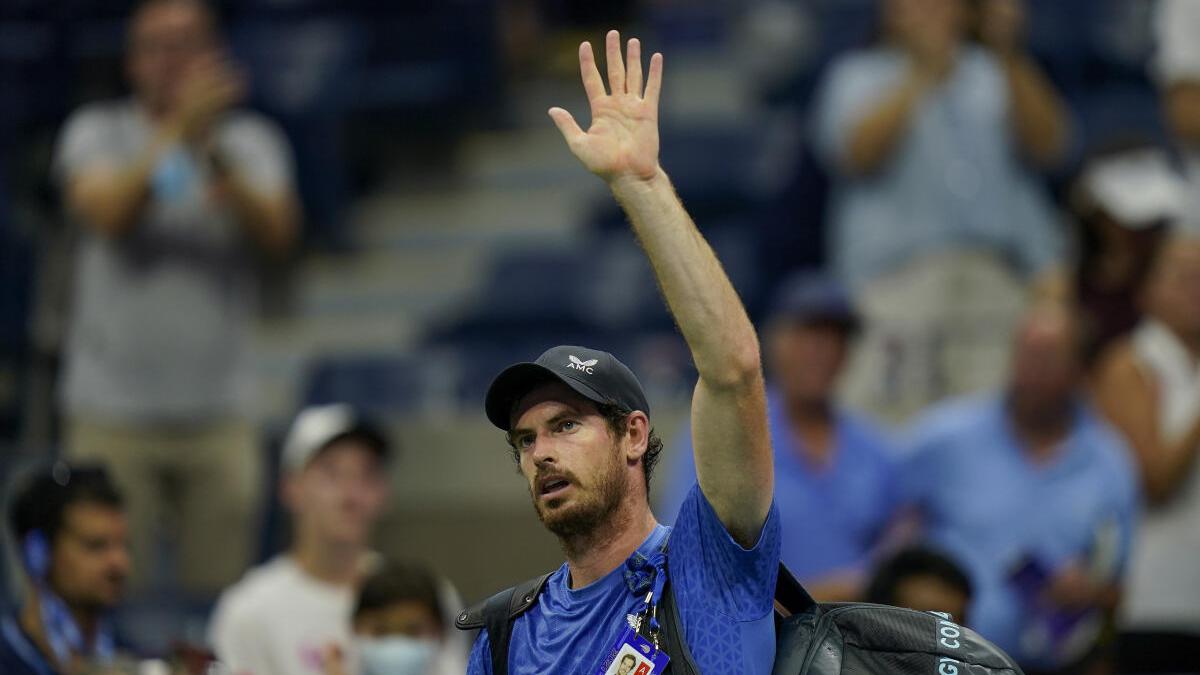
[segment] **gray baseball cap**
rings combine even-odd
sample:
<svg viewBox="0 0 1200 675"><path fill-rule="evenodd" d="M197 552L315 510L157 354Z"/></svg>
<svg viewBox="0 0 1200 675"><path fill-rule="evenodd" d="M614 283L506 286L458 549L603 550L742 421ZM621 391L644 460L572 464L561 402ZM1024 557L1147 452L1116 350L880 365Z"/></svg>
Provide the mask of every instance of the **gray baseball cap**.
<svg viewBox="0 0 1200 675"><path fill-rule="evenodd" d="M303 469L317 454L335 441L348 436L360 438L384 459L390 455L390 444L378 428L348 404L331 404L305 408L297 416L290 429L284 442L281 459L281 468L286 472Z"/></svg>

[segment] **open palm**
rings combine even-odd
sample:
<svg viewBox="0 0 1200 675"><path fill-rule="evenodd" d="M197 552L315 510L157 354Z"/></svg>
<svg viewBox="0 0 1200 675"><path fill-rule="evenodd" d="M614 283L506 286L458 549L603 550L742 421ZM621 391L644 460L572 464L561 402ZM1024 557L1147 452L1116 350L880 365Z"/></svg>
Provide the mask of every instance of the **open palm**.
<svg viewBox="0 0 1200 675"><path fill-rule="evenodd" d="M609 181L630 177L649 180L654 177L658 169L659 138L658 133L658 105L661 88L663 64L662 55L657 53L652 56L643 92L643 76L639 41L635 38L628 41L626 60L622 58L619 32L613 30L606 35L606 52L610 93L605 88L590 43L581 44L579 54L582 80L591 108L591 125L585 133L570 113L560 107L551 108L549 113L566 140L571 150L589 170Z"/></svg>

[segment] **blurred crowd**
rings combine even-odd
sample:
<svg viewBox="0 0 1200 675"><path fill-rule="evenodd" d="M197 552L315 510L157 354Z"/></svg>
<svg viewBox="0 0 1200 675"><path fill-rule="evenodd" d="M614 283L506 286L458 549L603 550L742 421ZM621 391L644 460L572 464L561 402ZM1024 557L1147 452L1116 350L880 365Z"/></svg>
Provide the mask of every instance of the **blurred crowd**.
<svg viewBox="0 0 1200 675"><path fill-rule="evenodd" d="M536 64L607 22L648 28L643 40L690 49L724 32L763 135L664 123L663 163L760 321L786 563L819 601L864 600L950 613L1014 655L1030 674L1200 673L1200 17L1200 1L760 0L733 9L722 3L418 2L383 11L369 3L263 2L213 6L197 1L13 3L0 27L6 81L25 98L3 114L0 201L0 462L8 488L4 526L16 555L0 574L25 581L0 604L0 673L88 673L146 656L136 672L203 671L214 659L237 675L461 674L469 642L450 625L463 604L453 580L421 561L380 556L371 534L391 498L390 466L404 466L403 438L381 422L379 400L421 399L428 376L394 378L403 391L318 386L264 457L251 334L280 270L318 249L353 256L341 214L365 189L366 161L342 123L361 120L385 154L391 125L479 128L469 110L510 111L513 83L562 75ZM624 355L663 396L686 387L690 372L670 339L648 275L620 266L633 242L594 265L535 247L495 259L485 296L448 326L431 327L426 345L457 346L475 374L549 344L580 341ZM206 617L203 635L156 651L138 643L143 624L113 610L151 598ZM696 476L684 427L651 490L659 519L669 524ZM70 302L57 340L47 338L45 273L66 237ZM126 94L90 100L87 44L119 53ZM289 544L257 565L264 494L278 494ZM44 448L30 430L38 372L55 376ZM605 322L581 316L571 296L590 288L624 302ZM477 382L453 382L467 416L482 417ZM603 243L620 220L603 207L588 215ZM93 13L93 43L80 42L74 13ZM63 224L53 237L27 231L48 212ZM414 42L372 39L401 24ZM60 75L80 90L64 97L49 80ZM50 120L55 134L39 151L35 132ZM69 50L40 52L38 41L68 40Z"/></svg>

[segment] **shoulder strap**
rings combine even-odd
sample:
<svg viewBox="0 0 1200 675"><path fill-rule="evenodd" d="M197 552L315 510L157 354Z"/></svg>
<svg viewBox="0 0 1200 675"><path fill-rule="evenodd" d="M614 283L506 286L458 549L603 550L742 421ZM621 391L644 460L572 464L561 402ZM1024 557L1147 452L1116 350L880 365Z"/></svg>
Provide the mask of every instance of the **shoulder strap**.
<svg viewBox="0 0 1200 675"><path fill-rule="evenodd" d="M668 578L660 604L659 610L662 621L662 648L671 659L668 664L665 672L669 675L701 675L701 671L696 664L685 639L682 620L674 596L672 585Z"/></svg>
<svg viewBox="0 0 1200 675"><path fill-rule="evenodd" d="M699 675L701 671L695 662L684 637L683 625L674 596L672 585L668 579L660 606L660 610L663 622L663 648L671 658L666 671L671 675ZM775 594L775 609L776 615L783 618L812 610L819 605L804 588L786 566L781 562L779 566Z"/></svg>
<svg viewBox="0 0 1200 675"><path fill-rule="evenodd" d="M493 675L507 675L508 655L513 620L533 606L552 573L546 573L500 592L464 611L456 618L455 625L459 630L472 630L483 628L487 630L488 635Z"/></svg>
<svg viewBox="0 0 1200 675"><path fill-rule="evenodd" d="M799 614L815 608L818 604L785 565L781 562L779 566L775 592L775 612L785 618L794 614Z"/></svg>

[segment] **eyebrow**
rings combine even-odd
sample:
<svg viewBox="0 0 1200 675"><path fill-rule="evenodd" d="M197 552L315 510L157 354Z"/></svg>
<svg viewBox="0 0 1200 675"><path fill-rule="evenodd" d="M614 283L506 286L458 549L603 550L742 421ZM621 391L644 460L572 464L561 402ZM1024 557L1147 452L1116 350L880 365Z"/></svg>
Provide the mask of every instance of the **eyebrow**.
<svg viewBox="0 0 1200 675"><path fill-rule="evenodd" d="M567 404L563 404L568 408L556 414L547 420L545 424L551 426L568 418L575 418L580 417L582 413L571 406ZM522 435L534 433L535 429L527 428L515 428L509 432L514 439Z"/></svg>

